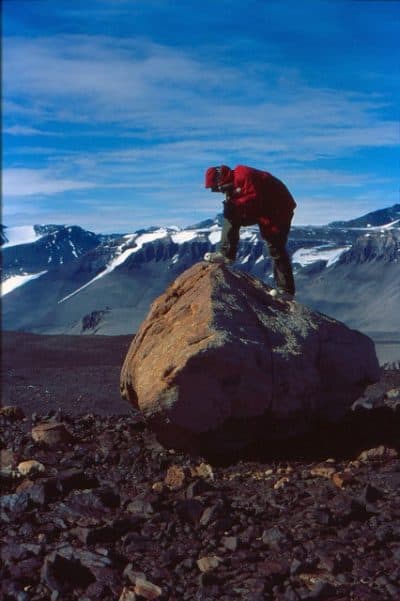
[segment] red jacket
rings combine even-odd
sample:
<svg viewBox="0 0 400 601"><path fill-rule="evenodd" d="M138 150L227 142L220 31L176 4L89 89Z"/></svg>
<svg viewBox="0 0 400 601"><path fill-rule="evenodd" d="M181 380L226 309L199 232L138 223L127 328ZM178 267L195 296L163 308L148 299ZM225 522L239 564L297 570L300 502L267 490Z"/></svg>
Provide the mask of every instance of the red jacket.
<svg viewBox="0 0 400 601"><path fill-rule="evenodd" d="M270 173L242 165L238 165L232 170L224 166L224 183L233 183L233 190L230 194L230 202L236 208L235 212L238 218L243 225L258 223L260 227L266 234L277 233L281 230L289 228L296 204L291 194L285 185L277 178ZM211 177L213 168L206 171L206 187L210 187Z"/></svg>

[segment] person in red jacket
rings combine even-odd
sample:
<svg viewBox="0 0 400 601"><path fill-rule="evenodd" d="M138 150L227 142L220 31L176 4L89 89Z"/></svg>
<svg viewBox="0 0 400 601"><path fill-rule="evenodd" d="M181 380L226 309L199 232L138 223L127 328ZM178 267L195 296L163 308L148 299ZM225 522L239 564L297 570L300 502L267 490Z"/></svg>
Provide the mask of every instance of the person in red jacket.
<svg viewBox="0 0 400 601"><path fill-rule="evenodd" d="M222 262L230 265L235 260L239 241L240 226L259 224L261 236L266 241L273 264L273 271L278 294L288 294L294 297L295 287L290 259L286 249L286 244L296 203L284 183L270 173L238 164L233 170L224 164L220 166L208 168L205 175L205 187L212 191L225 193L222 234L218 251L213 253L206 253L204 259L211 262Z"/></svg>

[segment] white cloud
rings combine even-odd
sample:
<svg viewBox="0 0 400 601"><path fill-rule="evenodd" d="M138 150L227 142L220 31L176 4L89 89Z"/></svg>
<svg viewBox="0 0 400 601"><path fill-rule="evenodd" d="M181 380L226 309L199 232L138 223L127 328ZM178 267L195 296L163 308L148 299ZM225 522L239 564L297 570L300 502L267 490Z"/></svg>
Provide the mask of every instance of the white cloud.
<svg viewBox="0 0 400 601"><path fill-rule="evenodd" d="M3 128L3 132L7 134L18 136L28 136L49 135L56 135L52 132L48 132L37 129L32 127L19 125L15 125L9 127Z"/></svg>
<svg viewBox="0 0 400 601"><path fill-rule="evenodd" d="M144 40L108 38L104 36L62 35L56 37L34 39L6 38L4 42L4 80L5 114L27 114L28 108L15 100L18 95L31 101L32 119L47 121L51 118L68 123L80 123L87 128L109 125L118 128L118 134L125 135L128 129L150 136L190 135L210 151L210 140L224 148L239 148L246 152L265 151L270 147L284 154L287 160L301 155L312 160L323 155L332 156L363 147L392 146L398 144L398 122L381 118L380 113L385 107L383 99L375 94L308 86L292 68L270 66L255 60L252 69L246 72L246 66L228 67L200 54L193 56L188 52L154 44ZM288 90L286 72L292 84Z"/></svg>
<svg viewBox="0 0 400 601"><path fill-rule="evenodd" d="M221 210L220 199L203 190L203 171L209 165L224 162L233 165L243 163L271 171L286 181L296 197L301 194L297 216L302 222L325 223L333 219L356 216L366 197L356 198L353 193L385 181L378 168L369 174L359 173L348 162L345 170L317 167L319 159L351 158L360 149L393 147L398 144L398 122L392 119L383 94L313 86L292 65L268 64L257 51L249 64L219 61L221 55L229 56L229 41L224 40L220 56L214 48L196 48L195 52L158 45L142 39L81 35L58 35L51 38L5 38L3 45L3 116L6 134L26 137L25 146L13 149L12 159L3 174L3 195L23 207L24 197L57 194L95 188L102 192L93 209L86 226L120 230L117 212L123 213L137 225L189 223L212 215ZM27 147L28 135L62 135L64 144L49 148ZM70 215L78 223L83 223L83 206L77 206L76 194L71 197ZM367 210L391 204L373 190ZM42 221L60 221L51 208L41 207ZM87 144L83 137L96 137L96 144ZM29 156L29 168L21 168ZM327 188L329 199L323 195L323 188Z"/></svg>
<svg viewBox="0 0 400 601"><path fill-rule="evenodd" d="M56 177L50 170L41 169L9 168L2 171L2 189L4 197L44 195L51 195L68 191L92 188L97 187L94 183L86 181L79 181L72 179L64 179Z"/></svg>

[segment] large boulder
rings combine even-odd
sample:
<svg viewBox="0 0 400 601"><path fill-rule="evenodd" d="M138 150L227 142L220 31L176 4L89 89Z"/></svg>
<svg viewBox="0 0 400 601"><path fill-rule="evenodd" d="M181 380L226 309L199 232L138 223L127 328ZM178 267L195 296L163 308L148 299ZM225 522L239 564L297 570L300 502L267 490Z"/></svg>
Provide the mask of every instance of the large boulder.
<svg viewBox="0 0 400 601"><path fill-rule="evenodd" d="M123 397L139 408L162 443L177 448L222 450L229 444L238 447L245 446L259 434L267 439L284 438L303 433L319 420L336 420L341 418L369 384L379 379L380 372L373 342L366 336L329 317L314 311L294 301L281 300L269 294L270 288L258 279L225 266L200 262L186 271L154 302L148 315L134 339L126 357L121 374L121 392Z"/></svg>

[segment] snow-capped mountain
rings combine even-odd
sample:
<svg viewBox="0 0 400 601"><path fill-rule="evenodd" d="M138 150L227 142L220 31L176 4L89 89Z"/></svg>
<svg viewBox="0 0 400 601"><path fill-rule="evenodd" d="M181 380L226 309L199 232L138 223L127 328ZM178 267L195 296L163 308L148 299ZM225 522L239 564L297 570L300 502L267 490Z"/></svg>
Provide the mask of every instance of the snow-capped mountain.
<svg viewBox="0 0 400 601"><path fill-rule="evenodd" d="M183 229L161 227L124 234L98 235L75 226L35 226L3 229L6 240L2 247L3 268L2 283L3 329L46 333L82 333L123 334L135 332L147 313L151 302L181 273L203 257L206 251L214 250L221 236L221 217ZM391 305L400 301L399 289L400 228L398 220L392 219L396 205L386 212L391 221L377 226L372 225L374 214L370 214L369 225L349 227L343 222L322 227L292 227L287 249L292 257L299 299L352 325L378 331L400 330L400 321ZM253 274L272 285L271 266L266 246L256 227L242 228L239 251L235 267ZM369 310L372 284L380 288L381 308L388 302L383 319L376 319ZM389 296L386 302L386 289Z"/></svg>
<svg viewBox="0 0 400 601"><path fill-rule="evenodd" d="M3 234L5 241L2 245L2 263L5 275L9 277L46 271L60 265L76 260L91 249L102 243L102 237L76 226L39 225L8 228L3 228Z"/></svg>
<svg viewBox="0 0 400 601"><path fill-rule="evenodd" d="M341 221L333 222L329 225L333 227L368 228L380 227L384 226L388 228L396 227L399 228L400 224L400 204L396 204L391 207L371 212L359 218L347 221Z"/></svg>

